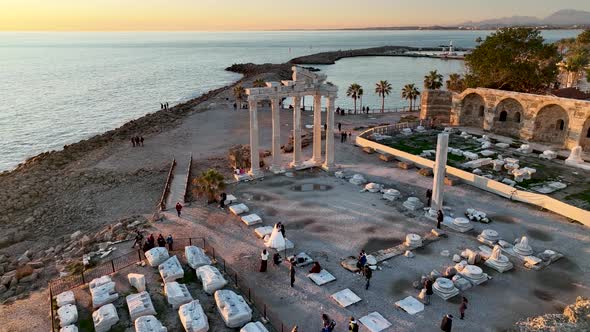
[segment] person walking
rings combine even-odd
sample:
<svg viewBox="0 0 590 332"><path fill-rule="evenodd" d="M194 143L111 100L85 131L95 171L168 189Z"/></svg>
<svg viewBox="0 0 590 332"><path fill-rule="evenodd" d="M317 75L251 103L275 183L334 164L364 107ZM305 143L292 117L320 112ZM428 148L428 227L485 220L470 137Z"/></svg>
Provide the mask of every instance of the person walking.
<svg viewBox="0 0 590 332"><path fill-rule="evenodd" d="M342 125L339 121L338 125L338 129L340 133L342 130L341 131Z"/></svg>
<svg viewBox="0 0 590 332"><path fill-rule="evenodd" d="M139 138L142 148L144 145L144 140L143 136L140 136Z"/></svg>
<svg viewBox="0 0 590 332"><path fill-rule="evenodd" d="M444 218L444 216L442 210L438 210L437 215L437 229L441 229L441 223L443 222Z"/></svg>
<svg viewBox="0 0 590 332"><path fill-rule="evenodd" d="M147 240L148 245L150 249L155 247L155 239L153 235L154 234L150 234L150 235Z"/></svg>
<svg viewBox="0 0 590 332"><path fill-rule="evenodd" d="M355 319L355 318L351 316L349 320L349 326L348 331L351 332L357 332L359 331L359 327L358 323Z"/></svg>
<svg viewBox="0 0 590 332"><path fill-rule="evenodd" d="M169 109L169 104L170 103L166 102L166 109Z"/></svg>
<svg viewBox="0 0 590 332"><path fill-rule="evenodd" d="M451 314L447 314L442 320L441 322L440 329L445 332L451 332L452 326L452 320L453 316Z"/></svg>
<svg viewBox="0 0 590 332"><path fill-rule="evenodd" d="M133 243L132 248L134 248L137 243L138 247L138 248L142 248L143 236L140 231L137 231L136 234L134 244Z"/></svg>
<svg viewBox="0 0 590 332"><path fill-rule="evenodd" d="M366 254L365 250L363 248L360 253L358 257L357 266L358 269L362 271L362 269L365 265L367 261Z"/></svg>
<svg viewBox="0 0 590 332"><path fill-rule="evenodd" d="M173 238L171 234L170 233L166 239L166 244L167 242L168 246L169 251L173 251L173 242L174 242Z"/></svg>
<svg viewBox="0 0 590 332"><path fill-rule="evenodd" d="M266 272L269 255L266 249L264 249L261 254L261 262L259 272Z"/></svg>
<svg viewBox="0 0 590 332"><path fill-rule="evenodd" d="M426 193L427 203L427 207L430 207L431 205L432 194L432 190L431 189L427 189Z"/></svg>
<svg viewBox="0 0 590 332"><path fill-rule="evenodd" d="M352 139L352 132L349 132L348 134L348 138L351 139Z"/></svg>
<svg viewBox="0 0 590 332"><path fill-rule="evenodd" d="M368 266L370 265L365 265L363 272L364 275L366 279L366 284L365 288L367 291L370 285L370 280L372 277L372 269Z"/></svg>
<svg viewBox="0 0 590 332"><path fill-rule="evenodd" d="M463 320L465 315L465 312L467 308L468 299L466 297L462 297L462 302L459 309L460 313L460 319Z"/></svg>
<svg viewBox="0 0 590 332"><path fill-rule="evenodd" d="M293 289L294 286L295 278L295 262L296 261L292 260L290 262L289 272L290 276L290 285Z"/></svg>
<svg viewBox="0 0 590 332"><path fill-rule="evenodd" d="M326 314L322 314L322 319L323 325L322 332L333 332L336 325L335 321L332 319Z"/></svg>
<svg viewBox="0 0 590 332"><path fill-rule="evenodd" d="M166 246L166 242L162 234L159 234L157 239L157 243L159 247L164 247Z"/></svg>
<svg viewBox="0 0 590 332"><path fill-rule="evenodd" d="M276 266L280 265L282 261L281 256L277 251L274 255L273 253L273 264Z"/></svg>
<svg viewBox="0 0 590 332"><path fill-rule="evenodd" d="M285 237L286 239L285 234L285 229L284 225L280 222L278 224L279 230L281 233L284 239Z"/></svg>
<svg viewBox="0 0 590 332"><path fill-rule="evenodd" d="M161 111L164 107L162 103L161 104L160 102L161 107Z"/></svg>
<svg viewBox="0 0 590 332"><path fill-rule="evenodd" d="M177 203L175 207L177 212L178 217L182 216L181 215L181 211L183 207L180 203L181 202L177 202Z"/></svg>
<svg viewBox="0 0 590 332"><path fill-rule="evenodd" d="M327 123L325 123L324 126L324 131L327 131Z"/></svg>
<svg viewBox="0 0 590 332"><path fill-rule="evenodd" d="M429 305L430 303L431 297L433 293L433 283L431 279L429 278L427 278L424 283L425 294L424 299L424 303L425 305Z"/></svg>
<svg viewBox="0 0 590 332"><path fill-rule="evenodd" d="M135 147L135 137L133 137L131 138L132 146L133 147Z"/></svg>

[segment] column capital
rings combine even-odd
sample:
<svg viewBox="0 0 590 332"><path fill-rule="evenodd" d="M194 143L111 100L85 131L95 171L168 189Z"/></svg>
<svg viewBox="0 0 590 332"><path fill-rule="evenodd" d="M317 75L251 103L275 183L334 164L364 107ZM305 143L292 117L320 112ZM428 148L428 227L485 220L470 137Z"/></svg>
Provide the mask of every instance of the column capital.
<svg viewBox="0 0 590 332"><path fill-rule="evenodd" d="M256 108L258 103L258 101L257 100L249 99L248 98L248 103L250 108Z"/></svg>

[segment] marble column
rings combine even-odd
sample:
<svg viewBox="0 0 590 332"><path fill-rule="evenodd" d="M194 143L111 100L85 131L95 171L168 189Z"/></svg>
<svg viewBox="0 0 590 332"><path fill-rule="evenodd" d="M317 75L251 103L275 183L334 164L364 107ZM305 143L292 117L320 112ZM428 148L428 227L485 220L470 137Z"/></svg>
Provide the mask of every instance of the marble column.
<svg viewBox="0 0 590 332"><path fill-rule="evenodd" d="M335 101L336 97L330 95L327 99L326 124L327 124L326 137L326 154L325 161L322 167L326 170L331 170L334 166L334 121L335 115L334 111Z"/></svg>
<svg viewBox="0 0 590 332"><path fill-rule="evenodd" d="M322 96L318 94L314 96L314 111L313 134L313 152L312 161L317 165L321 165L322 161L322 149L321 145L322 141L322 132L321 109L321 100Z"/></svg>
<svg viewBox="0 0 590 332"><path fill-rule="evenodd" d="M301 136L301 98L297 96L293 98L293 160L290 166L295 168L301 166L302 164Z"/></svg>
<svg viewBox="0 0 590 332"><path fill-rule="evenodd" d="M277 172L281 170L281 151L280 128L280 111L279 98L271 98L272 118L272 161L270 171Z"/></svg>
<svg viewBox="0 0 590 332"><path fill-rule="evenodd" d="M250 124L250 142L251 164L250 175L254 177L259 177L262 173L260 169L259 144L259 134L257 112L257 101L249 100Z"/></svg>
<svg viewBox="0 0 590 332"><path fill-rule="evenodd" d="M446 170L448 147L449 135L445 133L440 133L438 137L436 153L436 158L433 171L434 171L433 187L432 192L432 202L431 206L435 211L442 210L443 205L443 201L444 181Z"/></svg>

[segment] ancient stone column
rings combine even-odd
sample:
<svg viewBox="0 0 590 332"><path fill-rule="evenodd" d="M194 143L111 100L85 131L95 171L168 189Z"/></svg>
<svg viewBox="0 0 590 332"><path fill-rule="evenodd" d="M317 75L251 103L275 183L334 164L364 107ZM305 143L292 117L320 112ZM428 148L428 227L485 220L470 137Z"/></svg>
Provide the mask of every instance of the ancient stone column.
<svg viewBox="0 0 590 332"><path fill-rule="evenodd" d="M293 97L293 160L291 166L295 168L301 166L302 162L301 139L301 104L300 97L296 96L297 97Z"/></svg>
<svg viewBox="0 0 590 332"><path fill-rule="evenodd" d="M280 111L279 98L274 96L271 100L272 116L272 161L270 169L271 171L276 172L281 170L281 160L280 156L281 152L280 127Z"/></svg>
<svg viewBox="0 0 590 332"><path fill-rule="evenodd" d="M251 163L250 176L257 177L261 175L259 153L259 134L257 114L257 101L253 100L249 100L250 124L250 145Z"/></svg>
<svg viewBox="0 0 590 332"><path fill-rule="evenodd" d="M436 158L433 171L434 171L434 176L432 192L432 209L435 209L435 211L442 210L443 204L443 200L444 182L447 160L448 147L449 135L445 133L442 133L438 135L437 149L436 152Z"/></svg>
<svg viewBox="0 0 590 332"><path fill-rule="evenodd" d="M321 100L322 96L318 94L319 95L314 95L314 111L313 134L313 152L312 161L318 165L321 165L322 161L322 149L321 144L322 132L321 109Z"/></svg>
<svg viewBox="0 0 590 332"><path fill-rule="evenodd" d="M334 115L335 96L329 96L327 99L326 124L327 124L326 137L326 154L325 161L322 167L326 170L331 170L334 166L334 121L335 113Z"/></svg>

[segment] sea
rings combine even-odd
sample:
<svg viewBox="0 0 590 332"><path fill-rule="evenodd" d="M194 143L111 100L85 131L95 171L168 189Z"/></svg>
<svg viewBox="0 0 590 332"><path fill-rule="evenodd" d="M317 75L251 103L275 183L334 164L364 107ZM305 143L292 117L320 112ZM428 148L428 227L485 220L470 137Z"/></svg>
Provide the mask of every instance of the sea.
<svg viewBox="0 0 590 332"><path fill-rule="evenodd" d="M319 52L391 45L422 47L440 47L452 41L455 47L474 47L476 38L485 36L492 31L417 31L268 31L246 32L0 32L0 171L13 169L26 159L43 152L60 149L64 146L117 127L128 121L159 110L161 103L168 102L171 106L238 80L242 76L223 70L234 63L281 63L296 57ZM337 107L352 108L352 100L345 95L346 89L351 83L360 83L364 88L363 106L378 108L381 100L374 94L375 83L380 80L388 80L394 89L386 101L386 108L406 106L408 102L400 98L400 91L404 84L414 83L421 89L424 75L431 70L437 70L444 75L465 70L462 61L424 58L379 57L344 58L333 65L316 66L328 75L328 80L340 87ZM580 30L551 30L542 32L548 42L576 36Z"/></svg>

